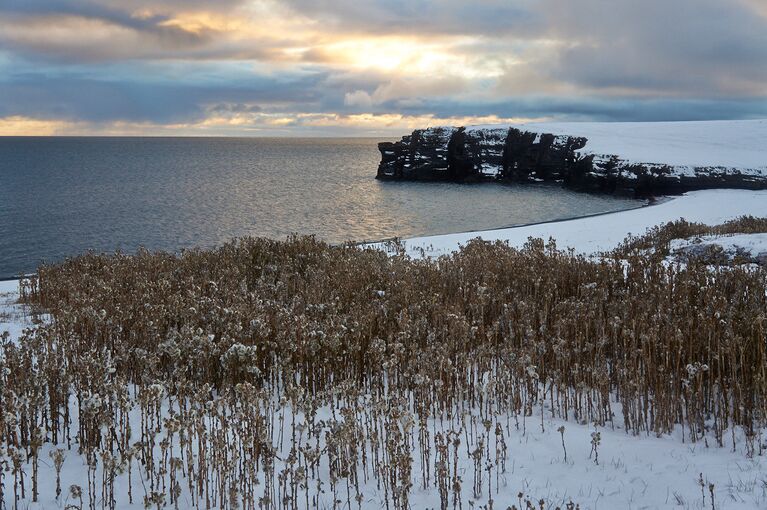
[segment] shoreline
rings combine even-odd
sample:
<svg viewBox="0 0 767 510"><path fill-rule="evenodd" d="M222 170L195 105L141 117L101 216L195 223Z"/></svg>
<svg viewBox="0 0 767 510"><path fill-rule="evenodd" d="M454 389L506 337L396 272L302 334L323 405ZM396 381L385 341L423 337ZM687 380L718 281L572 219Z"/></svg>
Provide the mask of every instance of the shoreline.
<svg viewBox="0 0 767 510"><path fill-rule="evenodd" d="M439 230L421 233L417 231L408 234L391 236L382 238L344 239L341 235L335 236L340 241L332 241L318 238L332 246L350 246L363 247L368 245L394 241L404 239L412 239L430 236L450 235L529 226L611 214L629 211L654 205L651 199L632 199L628 197L620 197L622 201L630 203L627 207L619 209L581 215L571 215L577 207L567 207L565 213L571 212L571 214L553 219L521 223L503 224L496 226L463 229L458 225L455 230ZM206 244L177 248L173 250L167 249L158 249L164 251L178 255L182 251L188 249L213 249L242 236L235 236L213 244ZM38 263L33 267L28 267L28 271L21 276L17 273L0 274L0 282L18 280L22 277L36 275L40 262L38 258ZM111 254L116 250L98 250L84 249L78 253L61 256L57 262L89 252ZM534 186L561 189L561 185L550 183L535 183ZM264 237L279 241L285 241L288 236L274 237L267 235L257 235L256 237ZM598 193L585 193L597 197L603 195ZM300 235L316 235L315 231ZM124 253L135 253L136 249L123 252ZM503 217L498 219L503 222ZM509 186L502 183L501 186ZM57 263L54 259L51 263ZM137 247L143 245L138 243Z"/></svg>
<svg viewBox="0 0 767 510"><path fill-rule="evenodd" d="M619 211L571 219L481 231L421 237L400 240L407 254L413 257L433 257L453 252L472 239L479 238L486 241L502 241L514 246L521 246L530 238L555 239L559 248L573 248L576 252L589 255L614 249L630 235L641 235L652 227L681 219L710 225L722 223L743 216L767 217L767 190L716 189L689 192L678 196L668 196L650 205ZM372 243L366 246L387 250L383 243Z"/></svg>
<svg viewBox="0 0 767 510"><path fill-rule="evenodd" d="M474 229L443 233L439 234L428 234L406 238L396 237L392 237L375 240L366 240L337 244L337 246L342 246L348 244L359 247L365 247L384 243L400 241L405 241L430 237L479 233L501 230L507 230L559 223L624 213L630 211L641 210L674 200L683 195L665 195L661 197L653 199L644 199L647 203L637 206L619 210L588 214L581 216L571 216L543 221L527 223L514 224L486 229Z"/></svg>
<svg viewBox="0 0 767 510"><path fill-rule="evenodd" d="M3 282L17 281L34 276L36 276L36 273L28 273L21 275L17 276L5 277L0 277L0 284L5 283Z"/></svg>
<svg viewBox="0 0 767 510"><path fill-rule="evenodd" d="M489 241L505 241L515 245L522 245L529 237L552 238L562 247L573 248L580 252L595 253L594 245L602 247L604 238L598 239L588 234L609 231L614 245L624 240L627 235L637 235L654 226L683 218L689 221L711 224L720 223L740 216L749 215L767 217L767 190L716 189L693 191L678 195L664 195L654 199L649 199L642 205L625 209L523 224L517 224L488 229L477 229L404 238L396 237L331 244L335 246L350 245L354 247L380 249L386 252L388 243L401 242L407 254L417 257L441 255L453 251L470 240L477 238ZM0 284L17 281L26 276L35 276L34 272L20 276L0 277ZM721 202L723 211L717 214L712 211L710 199ZM617 224L613 221L599 221L599 219L612 219L618 217L635 221ZM664 208L661 214L642 214L641 211L656 211ZM621 231L629 227L640 227L641 231Z"/></svg>

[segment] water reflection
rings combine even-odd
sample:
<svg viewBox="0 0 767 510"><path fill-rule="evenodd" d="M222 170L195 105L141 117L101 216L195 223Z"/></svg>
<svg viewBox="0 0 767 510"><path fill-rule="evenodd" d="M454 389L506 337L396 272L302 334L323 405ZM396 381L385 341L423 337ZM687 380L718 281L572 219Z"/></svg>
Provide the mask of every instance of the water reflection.
<svg viewBox="0 0 767 510"><path fill-rule="evenodd" d="M635 201L576 193L549 186L459 185L444 183L383 183L373 179L379 158L375 140L362 139L64 138L1 138L0 155L0 277L34 269L41 259L54 260L89 249L134 251L140 244L151 249L176 250L185 247L218 245L234 237L248 235L282 238L291 233L312 234L331 242L429 234L482 229L611 211L636 206Z"/></svg>

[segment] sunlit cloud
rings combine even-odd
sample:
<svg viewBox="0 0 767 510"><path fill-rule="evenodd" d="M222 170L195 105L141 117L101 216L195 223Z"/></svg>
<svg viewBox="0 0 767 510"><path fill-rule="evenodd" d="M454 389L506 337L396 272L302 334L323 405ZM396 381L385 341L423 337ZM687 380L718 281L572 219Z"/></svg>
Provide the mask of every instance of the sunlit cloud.
<svg viewBox="0 0 767 510"><path fill-rule="evenodd" d="M48 120L36 119L19 116L8 116L10 117L0 118L0 136L50 136L68 134L83 129L88 129L83 123L79 123L53 119Z"/></svg>
<svg viewBox="0 0 767 510"><path fill-rule="evenodd" d="M245 134L292 136L345 136L352 133L357 136L397 137L407 131L424 127L461 125L496 124L546 120L542 118L483 116L475 117L460 116L442 117L431 115L308 113L291 114L237 112L230 114L215 114L196 122L159 124L148 122L127 122L123 121L92 123L18 117L0 118L0 136L51 136L64 134L78 136L234 136Z"/></svg>
<svg viewBox="0 0 767 510"><path fill-rule="evenodd" d="M189 134L225 134L230 130L266 131L271 132L277 131L284 135L304 135L308 132L317 134L334 135L353 133L364 136L382 135L390 137L399 135L406 131L431 126L493 124L542 120L534 118L504 118L493 115L476 117L466 116L442 117L431 115L376 114L369 113L353 114L321 113L301 113L288 115L261 113L239 113L231 115L210 117L199 123L187 125L183 127Z"/></svg>

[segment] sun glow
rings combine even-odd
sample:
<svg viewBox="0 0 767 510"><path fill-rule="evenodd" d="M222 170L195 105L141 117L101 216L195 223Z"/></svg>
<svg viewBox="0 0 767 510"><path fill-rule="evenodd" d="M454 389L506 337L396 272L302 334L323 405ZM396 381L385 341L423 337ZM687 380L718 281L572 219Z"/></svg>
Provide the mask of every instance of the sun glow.
<svg viewBox="0 0 767 510"><path fill-rule="evenodd" d="M396 39L384 40L356 40L344 41L329 45L326 49L327 52L337 57L339 61L346 62L354 67L363 69L371 68L389 71L414 62L419 58L419 54L429 49L420 49L413 44L409 44L405 41Z"/></svg>
<svg viewBox="0 0 767 510"><path fill-rule="evenodd" d="M474 39L467 37L455 37L421 38L400 36L392 37L380 37L348 38L315 47L312 52L322 54L326 63L359 71L371 70L395 76L405 75L422 78L442 76L458 76L468 79L479 79L496 77L503 74L503 67L494 62L474 58L463 49L478 42Z"/></svg>
<svg viewBox="0 0 767 510"><path fill-rule="evenodd" d="M78 124L59 120L49 120L37 119L19 116L0 117L0 136L49 136L56 135L68 132L72 127Z"/></svg>
<svg viewBox="0 0 767 510"><path fill-rule="evenodd" d="M355 38L342 40L321 46L320 50L330 61L340 65L346 65L354 69L363 70L375 70L385 72L401 72L424 73L438 72L450 69L458 69L467 64L462 56L449 53L450 45L442 41L419 40L415 38L397 37L376 37L374 38Z"/></svg>

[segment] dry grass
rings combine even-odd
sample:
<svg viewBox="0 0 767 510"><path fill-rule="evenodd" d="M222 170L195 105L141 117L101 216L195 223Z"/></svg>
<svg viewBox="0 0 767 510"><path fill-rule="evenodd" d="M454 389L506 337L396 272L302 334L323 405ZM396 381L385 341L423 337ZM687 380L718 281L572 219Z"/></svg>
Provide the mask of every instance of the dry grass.
<svg viewBox="0 0 767 510"><path fill-rule="evenodd" d="M767 218L758 218L751 216L743 216L720 225L712 226L699 223L689 222L683 219L657 226L647 231L644 235L629 237L615 250L615 254L620 257L627 257L635 253L652 254L658 258L663 258L669 255L669 243L676 239L686 239L691 237L712 235L725 236L729 234L750 234L767 232Z"/></svg>
<svg viewBox="0 0 767 510"><path fill-rule="evenodd" d="M392 508L407 508L413 486L437 488L444 508L460 508L466 498L492 500L498 473L506 472L506 438L511 428L530 428L533 411L578 422L615 426L614 404L621 403L622 426L630 433L666 433L681 428L685 441L735 445L735 426L745 429L752 455L763 444L756 437L767 423L766 271L760 269L719 271L700 266L673 268L638 253L639 248L666 246L672 235L702 233L703 227L687 223L668 226L642 238L628 239L615 259L589 260L533 239L520 251L499 243L473 242L455 254L435 260L414 260L351 247L332 247L305 237L281 242L245 238L212 251L189 251L182 254L86 255L39 269L39 277L24 285L24 299L49 311L53 320L14 344L4 341L0 363L0 439L5 491L37 493L38 451L47 442L79 450L89 461L89 487L82 489L81 507L114 506L117 498L143 499L147 506L177 505L183 491L197 507L291 508L317 506L324 491L340 506L361 506L364 484L374 482ZM115 475L127 471L146 480L141 494L115 494ZM475 472L458 476L458 458L470 458ZM740 223L761 229L767 220L750 219Z"/></svg>

